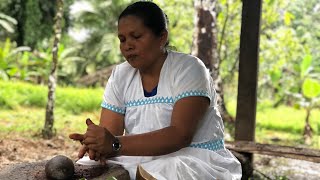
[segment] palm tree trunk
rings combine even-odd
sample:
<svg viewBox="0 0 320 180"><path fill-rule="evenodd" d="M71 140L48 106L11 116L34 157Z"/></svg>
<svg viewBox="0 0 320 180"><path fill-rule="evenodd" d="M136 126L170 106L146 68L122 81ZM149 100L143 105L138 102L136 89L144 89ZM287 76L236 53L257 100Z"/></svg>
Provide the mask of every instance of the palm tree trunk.
<svg viewBox="0 0 320 180"><path fill-rule="evenodd" d="M193 40L192 51L192 55L199 57L210 71L214 82L215 88L217 92L217 99L220 112L224 121L233 121L233 118L229 114L225 106L224 99L224 94L222 82L219 71L220 65L220 61L218 53L217 40L217 33L216 8L217 0L195 0L194 4L196 11L195 28Z"/></svg>

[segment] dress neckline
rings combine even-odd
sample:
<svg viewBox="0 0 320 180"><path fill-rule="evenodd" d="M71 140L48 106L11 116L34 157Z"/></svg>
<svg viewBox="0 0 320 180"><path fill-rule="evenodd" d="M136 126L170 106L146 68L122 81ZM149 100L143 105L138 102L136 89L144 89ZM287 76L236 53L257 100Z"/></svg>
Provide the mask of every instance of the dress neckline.
<svg viewBox="0 0 320 180"><path fill-rule="evenodd" d="M157 93L157 89L158 85L157 85L151 90L153 91L149 92L144 89L144 96L147 97L151 97L156 95Z"/></svg>
<svg viewBox="0 0 320 180"><path fill-rule="evenodd" d="M138 71L140 87L140 92L143 92L143 96L145 97L152 97L158 95L158 92L160 92L161 86L162 81L163 77L162 77L164 72L163 72L167 63L169 62L167 62L169 59L170 53L169 49L167 52L167 56L161 68L160 75L159 74L159 79L158 83L155 87L150 93L149 91L149 94L153 93L151 96L148 96L145 95L145 92L147 92L147 95L148 95L148 93L143 87L143 85L140 72Z"/></svg>

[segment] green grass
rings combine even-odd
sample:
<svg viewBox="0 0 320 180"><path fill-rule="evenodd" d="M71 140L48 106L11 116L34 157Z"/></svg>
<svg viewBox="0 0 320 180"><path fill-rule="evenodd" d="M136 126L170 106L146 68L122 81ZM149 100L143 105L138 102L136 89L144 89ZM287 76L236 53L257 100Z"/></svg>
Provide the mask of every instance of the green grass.
<svg viewBox="0 0 320 180"><path fill-rule="evenodd" d="M300 134L303 132L304 125L305 123L306 113L304 109L297 109L292 107L284 106L280 106L274 109L269 102L266 101L262 103L258 103L257 107L256 120L256 126L257 128L277 130L278 131L288 132ZM319 120L320 114L320 109L314 109L311 113L310 119L310 123L313 129L316 134L320 134L320 118ZM229 101L227 104L227 108L230 113L234 118L236 114L236 101Z"/></svg>
<svg viewBox="0 0 320 180"><path fill-rule="evenodd" d="M274 109L269 101L263 101L257 105L255 138L257 142L262 143L266 143L284 145L294 146L309 147L313 148L320 149L320 109L314 109L311 113L310 124L313 129L313 134L312 143L309 145L305 145L302 135L304 129L306 113L304 109L296 109L292 107L284 106L280 106ZM227 108L230 114L235 118L236 112L236 101L228 101Z"/></svg>
<svg viewBox="0 0 320 180"><path fill-rule="evenodd" d="M10 109L0 109L0 136L4 135L15 134L22 134L20 135L31 137L35 135L40 134L44 126L45 118L45 109L40 108L24 107L19 107L14 110ZM54 128L59 135L67 136L69 134L73 132L85 132L86 128L85 119L90 117L94 123L98 123L99 118L100 114L100 111L86 112L75 114L69 113L59 108L55 110L55 115Z"/></svg>
<svg viewBox="0 0 320 180"><path fill-rule="evenodd" d="M17 82L8 82L0 81L0 103L1 109L15 109L21 106L35 107L44 108L46 107L48 91L48 87L39 85L32 85L27 83ZM80 113L86 111L93 111L99 109L102 99L103 92L103 88L93 88L80 89L69 87L60 87L58 86L56 90L56 94L55 107L63 109L67 112L75 114Z"/></svg>
<svg viewBox="0 0 320 180"><path fill-rule="evenodd" d="M303 133L303 131L305 123L306 113L304 109L296 109L291 107L281 106L273 110L272 108L265 109L258 111L257 116L257 126L262 128L269 129L286 132L291 132L299 134ZM310 121L310 123L313 129L316 134L319 134L320 120L319 122L320 112L319 110L313 110L311 114Z"/></svg>
<svg viewBox="0 0 320 180"><path fill-rule="evenodd" d="M35 135L40 133L44 125L45 119L45 111L47 100L47 95L48 89L46 86L36 85L20 82L8 82L0 81L0 134L20 133L29 136ZM98 121L100 114L101 104L103 92L103 88L97 88L93 89L91 88L83 89L68 87L57 87L56 91L55 110L54 114L55 118L54 127L59 134L66 134L73 132L85 131L85 119L89 117L94 121Z"/></svg>

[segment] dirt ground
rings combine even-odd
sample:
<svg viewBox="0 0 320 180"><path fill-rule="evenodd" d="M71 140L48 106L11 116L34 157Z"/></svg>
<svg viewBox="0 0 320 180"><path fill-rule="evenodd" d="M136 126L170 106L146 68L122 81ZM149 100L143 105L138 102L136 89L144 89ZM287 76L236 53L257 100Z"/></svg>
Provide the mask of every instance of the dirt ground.
<svg viewBox="0 0 320 180"><path fill-rule="evenodd" d="M62 136L58 136L50 140L43 140L39 138L33 138L19 137L12 135L9 136L1 137L0 142L0 170L10 166L11 165L24 162L36 162L46 160L48 160L57 155L63 155L68 157L71 159L76 160L78 151L80 144ZM283 179L283 177L290 179L309 180L316 179L320 179L320 163L314 163L277 157L263 156L259 155L255 157L254 165L256 174L260 174L259 179Z"/></svg>
<svg viewBox="0 0 320 180"><path fill-rule="evenodd" d="M0 137L0 169L2 169L13 164L25 162L35 162L44 160L48 160L57 155L63 155L75 160L77 158L78 148L80 147L80 143L71 141L67 138L60 136L58 136L50 140L42 140L39 138L31 138L19 137L12 135L4 137Z"/></svg>

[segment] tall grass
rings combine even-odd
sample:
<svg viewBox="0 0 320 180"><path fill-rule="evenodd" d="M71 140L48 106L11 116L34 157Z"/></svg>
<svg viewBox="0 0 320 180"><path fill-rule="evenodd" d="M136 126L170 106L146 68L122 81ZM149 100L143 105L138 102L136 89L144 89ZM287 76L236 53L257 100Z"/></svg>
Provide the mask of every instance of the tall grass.
<svg viewBox="0 0 320 180"><path fill-rule="evenodd" d="M15 109L21 106L35 107L46 108L48 89L46 86L38 85L34 85L26 83L20 82L8 82L0 81L0 105L1 109ZM92 111L100 109L100 105L102 100L103 88L89 88L83 89L68 87L57 87L56 92L56 98L55 107L60 108L67 112L71 112L75 114L86 111Z"/></svg>

